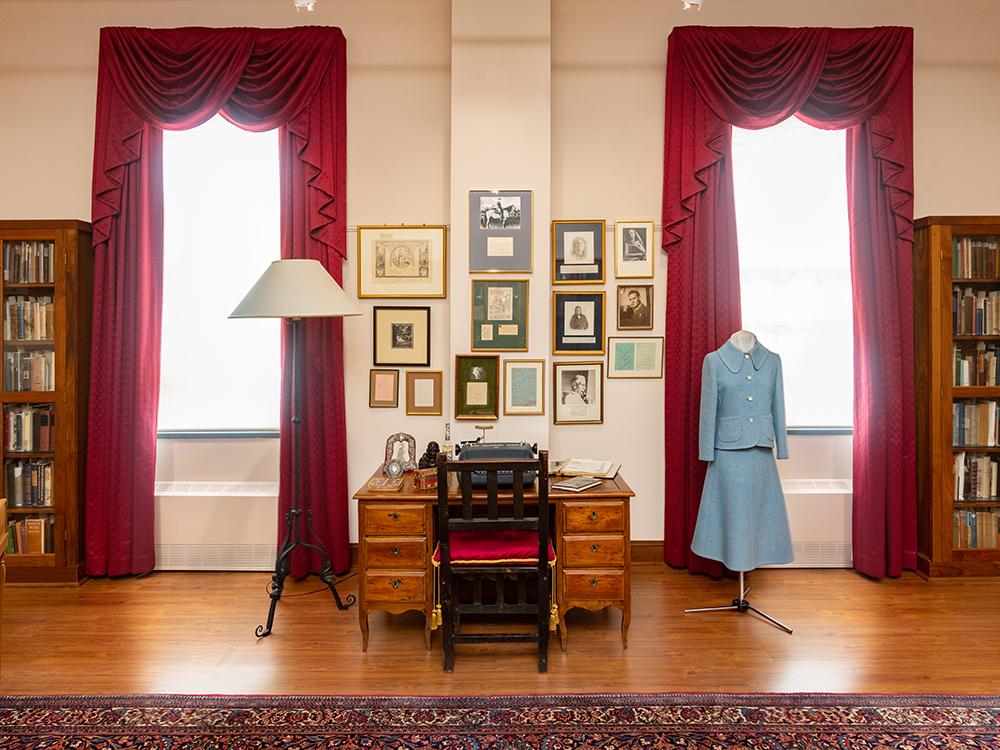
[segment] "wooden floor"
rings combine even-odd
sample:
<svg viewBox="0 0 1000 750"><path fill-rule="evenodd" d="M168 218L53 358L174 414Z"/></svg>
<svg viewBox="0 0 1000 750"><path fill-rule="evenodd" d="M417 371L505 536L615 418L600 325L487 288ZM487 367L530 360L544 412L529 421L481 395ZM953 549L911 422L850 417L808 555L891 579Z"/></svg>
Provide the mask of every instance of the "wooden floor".
<svg viewBox="0 0 1000 750"><path fill-rule="evenodd" d="M735 580L714 581L652 564L633 567L633 616L628 650L620 648L618 611L594 614L577 610L569 615L570 645L565 654L553 643L548 674L538 675L531 644L460 646L453 675L442 672L439 634L431 652L424 651L421 616L372 614L370 651L362 654L356 612L339 613L315 577L289 587L279 605L273 636L258 641L252 631L267 616L267 573L159 573L137 580L92 580L77 588L8 587L3 630L1 692L8 694L120 693L127 692L289 694L503 694L560 692L707 691L941 693L1000 693L1000 580L924 581L914 575L876 583L845 570L765 570L751 575L751 602L795 628L791 637L751 616L732 613L683 615L684 607L728 603L735 593ZM356 590L354 579L342 584L344 594Z"/></svg>

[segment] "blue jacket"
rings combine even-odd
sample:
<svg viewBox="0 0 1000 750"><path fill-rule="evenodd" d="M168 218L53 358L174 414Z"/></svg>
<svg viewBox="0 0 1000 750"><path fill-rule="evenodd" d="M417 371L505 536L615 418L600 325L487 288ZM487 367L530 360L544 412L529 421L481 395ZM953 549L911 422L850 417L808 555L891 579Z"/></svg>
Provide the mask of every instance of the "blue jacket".
<svg viewBox="0 0 1000 750"><path fill-rule="evenodd" d="M713 462L716 450L738 450L757 446L776 447L777 459L788 459L781 361L779 356L765 348L758 342L750 352L745 354L728 340L721 348L705 356L703 365L700 416L699 459Z"/></svg>

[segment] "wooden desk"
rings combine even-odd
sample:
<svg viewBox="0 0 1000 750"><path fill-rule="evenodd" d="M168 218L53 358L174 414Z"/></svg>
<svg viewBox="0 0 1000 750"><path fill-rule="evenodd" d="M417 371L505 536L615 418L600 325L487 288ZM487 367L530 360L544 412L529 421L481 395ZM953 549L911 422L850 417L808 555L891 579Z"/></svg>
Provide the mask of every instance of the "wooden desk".
<svg viewBox="0 0 1000 750"><path fill-rule="evenodd" d="M430 650L434 599L434 579L431 558L435 545L434 513L437 501L437 490L415 490L409 472L397 492L369 491L366 483L354 496L358 503L359 555L359 597L358 608L363 651L367 650L369 636L368 613L374 609L396 613L417 609L425 614L425 647ZM629 501L635 494L620 474L615 479L603 480L600 486L580 493L550 491L550 503L556 508L553 535L557 558L557 599L560 617L559 632L561 647L565 650L569 640L564 618L569 610L577 607L592 610L614 607L622 611L621 639L625 648L631 615L630 578L630 524ZM449 494L459 497L456 478L453 474ZM537 497L533 489L526 491L525 498Z"/></svg>

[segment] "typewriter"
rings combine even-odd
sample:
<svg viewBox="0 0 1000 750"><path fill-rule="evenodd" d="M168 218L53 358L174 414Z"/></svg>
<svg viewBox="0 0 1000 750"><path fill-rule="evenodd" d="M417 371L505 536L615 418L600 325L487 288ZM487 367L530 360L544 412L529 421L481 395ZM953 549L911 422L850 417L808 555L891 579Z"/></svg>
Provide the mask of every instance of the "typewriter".
<svg viewBox="0 0 1000 750"><path fill-rule="evenodd" d="M537 444L529 444L525 442L485 442L485 430L483 436L473 441L467 441L459 443L456 450L458 460L474 461L500 459L537 459ZM498 472L497 476L498 486L509 488L513 485L513 472ZM474 471L472 475L472 483L474 487L486 487L486 472ZM523 480L526 487L535 481L535 472L525 472Z"/></svg>

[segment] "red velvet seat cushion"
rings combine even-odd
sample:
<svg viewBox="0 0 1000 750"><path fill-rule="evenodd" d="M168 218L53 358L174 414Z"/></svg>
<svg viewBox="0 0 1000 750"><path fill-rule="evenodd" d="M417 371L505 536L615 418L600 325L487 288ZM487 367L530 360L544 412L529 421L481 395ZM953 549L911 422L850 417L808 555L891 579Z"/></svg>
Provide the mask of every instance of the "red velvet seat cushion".
<svg viewBox="0 0 1000 750"><path fill-rule="evenodd" d="M530 530L503 530L501 531L454 531L450 533L451 565L462 565L504 563L519 563L528 564L535 563L537 559L538 539L537 532ZM548 550L548 562L555 561L555 551L550 540ZM433 560L435 564L440 563L440 545L435 549Z"/></svg>

